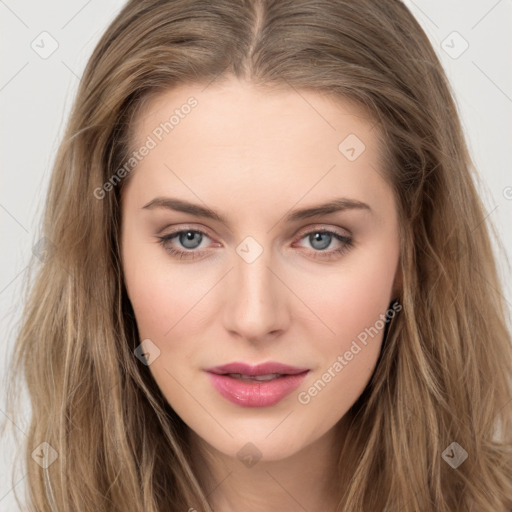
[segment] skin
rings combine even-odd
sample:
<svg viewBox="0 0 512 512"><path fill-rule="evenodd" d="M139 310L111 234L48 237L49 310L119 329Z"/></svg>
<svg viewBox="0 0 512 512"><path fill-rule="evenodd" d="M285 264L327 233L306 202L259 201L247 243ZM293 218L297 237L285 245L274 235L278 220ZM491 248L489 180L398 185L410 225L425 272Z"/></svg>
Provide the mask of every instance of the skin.
<svg viewBox="0 0 512 512"><path fill-rule="evenodd" d="M121 246L127 292L134 308L141 341L150 338L161 354L147 367L170 404L189 428L196 470L215 511L296 511L299 505L307 510L336 510L337 454L343 440L349 410L365 388L374 371L382 343L383 329L373 336L328 384L305 405L297 400L349 349L362 331L376 324L398 292L399 239L397 214L392 190L381 174L377 132L371 119L354 104L309 91L261 89L233 78L210 86L185 84L154 97L134 124L134 148L140 147L155 128L193 95L199 104L138 163L123 191ZM311 369L302 385L276 405L262 408L242 407L227 401L212 387L204 368L236 361L252 364L273 361ZM366 203L372 209L351 209L287 223L283 217L292 210L320 204L342 197ZM163 208L142 208L156 197L173 197L211 208L226 218L229 224ZM157 238L178 229L205 231L191 240L176 235L166 246L199 254L195 259L181 259L168 253ZM366 149L352 162L337 147L349 134L356 134ZM264 251L250 264L235 249L250 235ZM317 229L328 229L352 238L353 245L337 256L333 251L345 245L333 236L315 240ZM249 442L262 454L255 466L247 467L236 455Z"/></svg>

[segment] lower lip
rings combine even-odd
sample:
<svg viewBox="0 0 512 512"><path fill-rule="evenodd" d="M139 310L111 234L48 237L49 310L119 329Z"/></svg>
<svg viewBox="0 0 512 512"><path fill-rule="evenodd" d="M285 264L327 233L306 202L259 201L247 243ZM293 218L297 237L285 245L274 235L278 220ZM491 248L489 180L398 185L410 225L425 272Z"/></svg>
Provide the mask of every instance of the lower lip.
<svg viewBox="0 0 512 512"><path fill-rule="evenodd" d="M275 405L299 386L309 371L309 370L300 374L283 376L270 381L241 380L225 375L220 375L208 372L211 382L214 387L224 398L237 405L245 407L265 407Z"/></svg>

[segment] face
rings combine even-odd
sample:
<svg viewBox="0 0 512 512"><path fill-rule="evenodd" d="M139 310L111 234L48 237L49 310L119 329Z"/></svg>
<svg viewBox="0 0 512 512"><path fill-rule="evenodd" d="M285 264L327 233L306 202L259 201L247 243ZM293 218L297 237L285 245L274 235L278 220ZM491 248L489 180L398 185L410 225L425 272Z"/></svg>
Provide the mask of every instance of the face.
<svg viewBox="0 0 512 512"><path fill-rule="evenodd" d="M293 455L334 430L366 386L374 370L382 344L385 316L394 297L399 254L398 222L392 190L383 177L374 122L353 104L308 91L261 90L233 78L219 85L184 85L155 97L133 127L138 162L123 191L121 247L125 281L149 367L141 369L150 372L172 407L195 434L215 450L234 458L247 443L256 446L262 459L277 460Z"/></svg>

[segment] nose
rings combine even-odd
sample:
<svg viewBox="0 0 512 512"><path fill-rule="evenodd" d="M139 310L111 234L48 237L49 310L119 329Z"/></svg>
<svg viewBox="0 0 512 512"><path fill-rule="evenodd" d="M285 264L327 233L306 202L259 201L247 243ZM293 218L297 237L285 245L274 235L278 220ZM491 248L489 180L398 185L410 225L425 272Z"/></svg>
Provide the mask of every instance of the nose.
<svg viewBox="0 0 512 512"><path fill-rule="evenodd" d="M235 253L234 262L234 267L227 277L226 289L227 297L225 302L223 315L225 328L232 334L253 343L261 342L267 339L273 339L288 328L290 317L289 307L290 291L283 282L284 280L274 262L270 250L265 250L253 261L247 260Z"/></svg>

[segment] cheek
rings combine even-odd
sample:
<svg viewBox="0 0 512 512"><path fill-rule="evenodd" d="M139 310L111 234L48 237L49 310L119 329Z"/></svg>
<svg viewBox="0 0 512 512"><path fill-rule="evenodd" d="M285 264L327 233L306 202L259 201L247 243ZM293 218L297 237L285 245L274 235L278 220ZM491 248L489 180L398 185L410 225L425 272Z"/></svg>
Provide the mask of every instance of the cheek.
<svg viewBox="0 0 512 512"><path fill-rule="evenodd" d="M378 327L382 328L381 315L386 313L392 299L392 292L398 258L398 250L394 246L386 247L380 246L380 250L370 251L350 261L348 265L343 267L327 281L322 294L320 288L315 291L318 311L321 317L334 333L329 339L337 340L337 348L344 348L361 333L378 323Z"/></svg>
<svg viewBox="0 0 512 512"><path fill-rule="evenodd" d="M325 411L324 406L328 409L333 421L341 413L349 409L365 388L375 368L381 348L386 323L384 317L391 303L393 283L398 259L398 247L381 245L378 250L373 250L359 256L330 276L323 288L317 286L310 296L315 302L315 308L323 322L330 328L330 335L325 335L325 327L319 323L316 339L316 346L321 363L305 387L300 403L311 404L311 408ZM319 336L321 330L324 336Z"/></svg>
<svg viewBox="0 0 512 512"><path fill-rule="evenodd" d="M159 345L175 336L176 332L185 328L189 329L197 324L195 316L196 304L210 290L209 281L205 279L198 279L198 273L193 271L191 266L184 265L181 269L169 263L167 255L163 249L138 239L127 237L122 249L124 277L129 297L134 310L141 339L149 338L157 340Z"/></svg>
<svg viewBox="0 0 512 512"><path fill-rule="evenodd" d="M326 307L330 308L325 315L325 322L336 333L331 336L316 337L317 342L318 365L297 396L298 402L304 406L309 418L322 417L322 421L327 425L336 423L354 404L366 387L375 369L380 352L386 323L384 316L389 306L390 299L391 281L386 279L379 283L369 277L345 280L343 291L337 295L332 295L326 302Z"/></svg>
<svg viewBox="0 0 512 512"><path fill-rule="evenodd" d="M135 314L140 340L150 339L160 352L148 368L152 376L170 404L178 411L185 415L191 400L181 386L190 381L190 368L197 366L197 353L202 351L201 342L204 337L204 303L199 301L211 287L206 286L205 279L191 279L191 273L167 270L151 265L142 265L126 279L130 285L129 295Z"/></svg>
<svg viewBox="0 0 512 512"><path fill-rule="evenodd" d="M200 337L201 318L204 318L204 307L201 309L200 300L209 292L208 279L198 279L185 272L167 272L163 269L157 269L148 265L145 270L141 269L138 275L132 275L132 279L126 278L130 283L129 295L136 317L140 337L154 339L161 349L173 344L173 340L178 340L196 336ZM202 315L198 314L202 311Z"/></svg>
<svg viewBox="0 0 512 512"><path fill-rule="evenodd" d="M286 277L290 282L303 283L298 286L302 300L307 307L302 314L295 310L297 321L317 339L324 339L322 351L328 356L334 350L343 350L364 330L373 326L381 314L385 312L391 300L391 292L398 253L391 247L385 247L381 246L351 259L328 273L305 279L299 275ZM174 340L189 338L201 339L201 328L208 316L208 303L212 305L219 290L215 285L217 279L212 275L209 280L207 268L199 272L196 265L184 265L179 268L166 261L166 256L155 258L154 249L129 240L124 247L123 258L126 285L135 314L141 339L149 338L170 349ZM311 311L317 315L312 318Z"/></svg>

